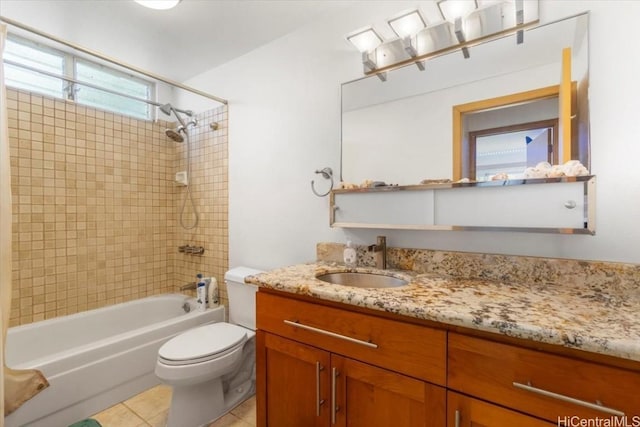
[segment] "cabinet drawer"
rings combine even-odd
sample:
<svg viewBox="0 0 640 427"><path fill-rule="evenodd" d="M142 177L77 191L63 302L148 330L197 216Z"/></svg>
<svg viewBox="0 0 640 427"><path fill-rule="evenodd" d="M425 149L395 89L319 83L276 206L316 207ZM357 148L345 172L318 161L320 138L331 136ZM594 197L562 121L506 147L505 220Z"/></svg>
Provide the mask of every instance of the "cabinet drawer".
<svg viewBox="0 0 640 427"><path fill-rule="evenodd" d="M640 414L640 373L518 347L450 333L448 344L448 385L450 389L459 391L557 423L566 417L576 416L584 418L609 418L623 412L629 420ZM607 408L617 411L607 413Z"/></svg>
<svg viewBox="0 0 640 427"><path fill-rule="evenodd" d="M443 386L446 380L446 335L445 331L377 317L265 293L257 292L257 328L333 352Z"/></svg>
<svg viewBox="0 0 640 427"><path fill-rule="evenodd" d="M447 392L447 426L452 427L503 427L507 426L522 427L549 427L559 425L555 423L549 423L536 418L476 399L453 392Z"/></svg>

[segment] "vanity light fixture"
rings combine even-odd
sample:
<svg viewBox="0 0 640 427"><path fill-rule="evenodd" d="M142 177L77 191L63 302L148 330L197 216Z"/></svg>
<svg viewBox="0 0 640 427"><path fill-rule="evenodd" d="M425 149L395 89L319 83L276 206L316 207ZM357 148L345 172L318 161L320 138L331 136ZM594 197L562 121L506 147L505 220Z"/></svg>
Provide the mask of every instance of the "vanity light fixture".
<svg viewBox="0 0 640 427"><path fill-rule="evenodd" d="M158 10L166 10L171 9L178 5L182 0L133 0L137 3L145 7Z"/></svg>
<svg viewBox="0 0 640 427"><path fill-rule="evenodd" d="M368 72L372 72L376 70L377 66L376 59L375 61L376 49L372 50L374 51L362 52L362 62L365 69L365 73ZM386 81L387 77L386 78L386 73L375 73L381 81Z"/></svg>
<svg viewBox="0 0 640 427"><path fill-rule="evenodd" d="M462 18L466 16L473 11L478 7L476 0L439 0L437 4L440 11L444 19L454 24L457 19Z"/></svg>
<svg viewBox="0 0 640 427"><path fill-rule="evenodd" d="M522 25L524 22L524 13L523 0L515 0L516 18L516 25ZM524 31L519 29L516 36L517 44L523 44Z"/></svg>
<svg viewBox="0 0 640 427"><path fill-rule="evenodd" d="M457 39L460 44L466 43L466 39L464 33L462 19L478 8L477 0L440 0L437 4L440 11L444 19L454 24L454 32ZM470 57L469 50L466 46L462 46L462 51L464 58L468 59Z"/></svg>
<svg viewBox="0 0 640 427"><path fill-rule="evenodd" d="M416 47L414 43L415 37L408 36L402 40L402 43L405 51L409 56L413 58L417 57L418 53ZM425 61L416 61L415 63L420 71L425 71Z"/></svg>
<svg viewBox="0 0 640 427"><path fill-rule="evenodd" d="M356 47L362 53L362 62L365 69L365 73L372 72L377 68L376 55L376 48L382 44L383 40L375 30L371 27L366 27L366 28L358 30L346 36L346 39ZM375 73L382 81L386 81L386 73Z"/></svg>
<svg viewBox="0 0 640 427"><path fill-rule="evenodd" d="M346 37L362 54L362 60L365 75L376 75L384 80L382 73L409 65L414 64L421 70L425 70L425 61L460 49L464 57L470 58L470 47L498 38L515 34L518 45L523 42L524 30L536 26L539 22L539 0L437 0L439 14L427 21L419 9L401 13L386 21L390 28L398 37L385 41L371 26L354 32Z"/></svg>
<svg viewBox="0 0 640 427"><path fill-rule="evenodd" d="M418 9L406 12L387 21L389 25L396 35L402 39L414 36L421 30L426 27L425 21L419 11Z"/></svg>
<svg viewBox="0 0 640 427"><path fill-rule="evenodd" d="M418 9L407 12L405 12L387 21L388 24L394 32L402 41L404 49L410 57L415 57L419 54L416 47L417 41L416 34L426 27L426 23ZM425 68L424 61L417 61L416 66L423 72Z"/></svg>
<svg viewBox="0 0 640 427"><path fill-rule="evenodd" d="M374 51L368 52L362 52L362 60L363 66L367 68L370 72L371 71L375 70L377 65L375 61L374 54L375 56L375 49Z"/></svg>
<svg viewBox="0 0 640 427"><path fill-rule="evenodd" d="M458 16L455 20L454 27L454 32L459 43L462 44L466 42L466 41L462 26L462 18ZM466 46L463 46L461 50L465 59L467 59L470 57L469 50Z"/></svg>
<svg viewBox="0 0 640 427"><path fill-rule="evenodd" d="M353 44L360 52L369 52L376 49L382 43L382 39L372 27L368 27L363 29L356 31L346 36L347 40Z"/></svg>

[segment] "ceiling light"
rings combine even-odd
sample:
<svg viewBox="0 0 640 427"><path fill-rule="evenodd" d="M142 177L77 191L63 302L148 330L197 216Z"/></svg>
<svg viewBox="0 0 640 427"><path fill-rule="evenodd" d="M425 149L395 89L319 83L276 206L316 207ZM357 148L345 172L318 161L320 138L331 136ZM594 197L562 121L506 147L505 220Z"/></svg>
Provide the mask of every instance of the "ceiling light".
<svg viewBox="0 0 640 427"><path fill-rule="evenodd" d="M477 8L477 4L475 0L440 0L437 4L445 20L451 22L455 22L456 18L461 18L467 15L475 9Z"/></svg>
<svg viewBox="0 0 640 427"><path fill-rule="evenodd" d="M414 36L419 31L426 27L426 24L418 10L414 10L391 19L387 23L398 36L403 39L410 36Z"/></svg>
<svg viewBox="0 0 640 427"><path fill-rule="evenodd" d="M369 27L350 34L345 37L361 52L368 52L373 50L379 46L382 42L382 39L372 27Z"/></svg>
<svg viewBox="0 0 640 427"><path fill-rule="evenodd" d="M135 2L139 4L148 8L160 10L165 10L170 9L178 5L182 0L135 0Z"/></svg>

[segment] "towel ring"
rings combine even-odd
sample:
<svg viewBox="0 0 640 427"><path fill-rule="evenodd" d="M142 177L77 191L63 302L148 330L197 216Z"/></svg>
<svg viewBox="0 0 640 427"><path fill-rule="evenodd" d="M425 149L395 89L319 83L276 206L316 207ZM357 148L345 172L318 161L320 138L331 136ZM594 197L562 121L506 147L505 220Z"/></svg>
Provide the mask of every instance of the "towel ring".
<svg viewBox="0 0 640 427"><path fill-rule="evenodd" d="M333 177L333 173L331 168L330 167L326 167L318 171L317 169L315 172L317 174L321 174L325 179L329 179L330 181L330 186L329 190L325 193L322 194L317 192L314 186L314 182L312 179L311 183L311 187L314 194L319 197L323 197L328 195L333 189L334 184Z"/></svg>

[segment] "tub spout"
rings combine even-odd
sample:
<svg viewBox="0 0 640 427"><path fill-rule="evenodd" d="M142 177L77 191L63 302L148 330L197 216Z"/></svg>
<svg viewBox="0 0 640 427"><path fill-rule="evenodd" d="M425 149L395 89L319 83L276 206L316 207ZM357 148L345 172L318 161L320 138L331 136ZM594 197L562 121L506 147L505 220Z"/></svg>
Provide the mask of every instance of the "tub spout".
<svg viewBox="0 0 640 427"><path fill-rule="evenodd" d="M197 283L195 282L189 282L189 283L182 285L180 288L181 291L190 290L196 290L197 286Z"/></svg>

